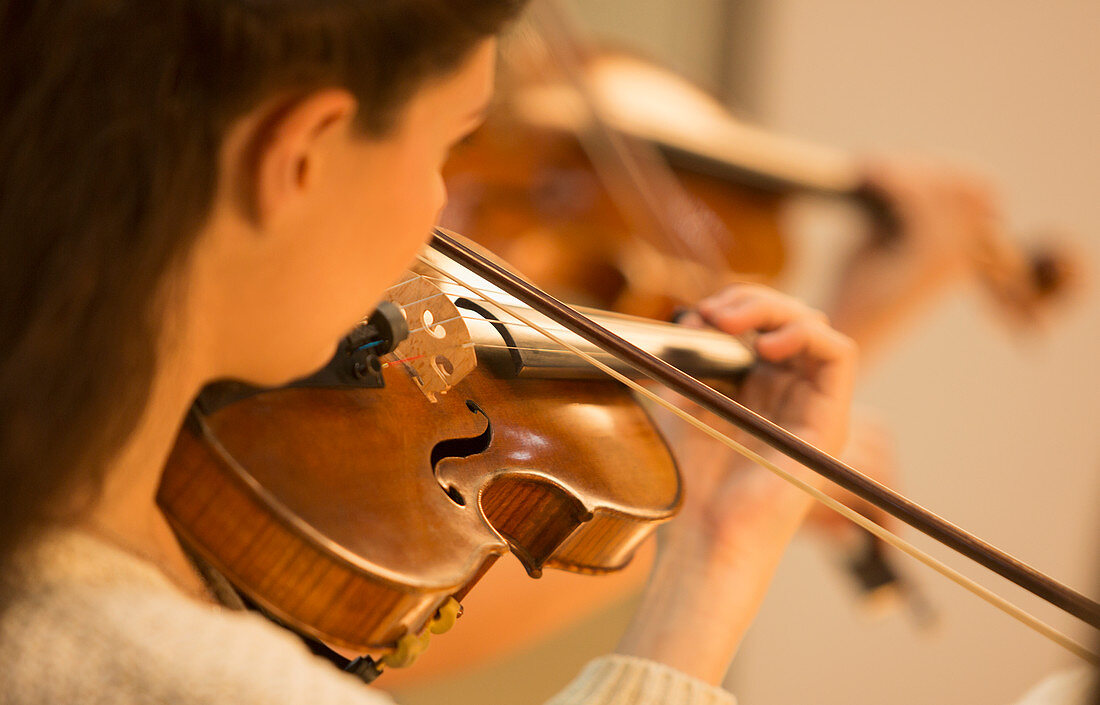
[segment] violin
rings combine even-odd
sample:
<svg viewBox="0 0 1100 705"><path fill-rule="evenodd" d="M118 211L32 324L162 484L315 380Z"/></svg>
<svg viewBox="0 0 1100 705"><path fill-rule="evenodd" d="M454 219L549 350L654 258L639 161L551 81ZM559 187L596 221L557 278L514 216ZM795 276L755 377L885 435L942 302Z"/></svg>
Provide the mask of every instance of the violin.
<svg viewBox="0 0 1100 705"><path fill-rule="evenodd" d="M667 446L627 388L603 375L561 345L541 338L503 308L442 282L422 265L389 290L386 303L345 340L323 371L282 389L261 392L232 384L206 390L178 439L158 492L158 502L184 543L263 610L302 634L361 653L393 648L385 663L402 665L416 655L426 626L446 604L454 606L501 555L511 551L535 578L548 566L592 575L620 569L657 525L673 516L681 501L680 478ZM753 361L747 347L725 334L591 311L592 318L689 371L713 380L733 382ZM570 340L625 372L632 370L576 335Z"/></svg>
<svg viewBox="0 0 1100 705"><path fill-rule="evenodd" d="M658 319L735 279L773 282L784 269L789 249L782 222L785 205L795 196L812 195L850 203L867 216L873 247L898 246L902 223L887 197L866 184L857 160L843 151L778 135L738 120L719 102L678 75L625 52L603 50L586 39L561 5L548 0L532 4L528 28L510 48L499 95L503 97L484 127L454 152L445 170L451 200L442 222L498 253L562 299ZM1048 242L1026 250L1000 233L992 233L971 248L972 271L999 310L1015 322L1032 323L1068 290L1076 267L1062 247Z"/></svg>
<svg viewBox="0 0 1100 705"><path fill-rule="evenodd" d="M873 481L718 392L754 364L747 345L725 334L596 311L576 312L442 231L435 232L432 254L388 291L387 302L343 340L330 364L311 377L271 391L229 383L210 388L200 397L172 452L156 499L185 546L227 578L250 602L299 633L366 654L372 677L379 664L404 665L457 618L460 602L499 557L510 551L536 578L546 567L596 574L622 568L648 533L675 514L683 495L676 464L648 416L629 391L646 393L636 380L645 376L674 390L884 510L1099 629L1100 605ZM948 576L952 570L802 482L815 497ZM1089 661L1099 657L961 577L953 578ZM681 411L689 422L738 448L738 443ZM539 332L538 347L529 346L531 330ZM593 377L589 365L612 377Z"/></svg>

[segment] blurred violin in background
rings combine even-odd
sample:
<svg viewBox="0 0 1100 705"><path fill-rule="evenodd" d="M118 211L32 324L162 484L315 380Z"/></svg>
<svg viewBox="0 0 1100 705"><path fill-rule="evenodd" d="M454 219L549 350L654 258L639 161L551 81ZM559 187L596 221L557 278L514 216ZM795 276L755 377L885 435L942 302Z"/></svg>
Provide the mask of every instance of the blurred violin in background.
<svg viewBox="0 0 1100 705"><path fill-rule="evenodd" d="M904 248L907 215L871 178L857 159L842 151L777 135L738 121L721 103L673 72L623 51L602 49L586 40L557 2L534 3L529 24L508 47L497 107L484 127L455 151L444 173L451 199L442 222L490 248L564 300L660 319L734 279L773 283L784 269L790 247L780 216L792 197L809 194L846 200L865 212L873 223L867 248ZM1007 238L995 221L954 246L963 249L970 274L982 284L1000 310L1021 323L1035 322L1067 289L1077 266L1058 243L1043 243L1028 251Z"/></svg>

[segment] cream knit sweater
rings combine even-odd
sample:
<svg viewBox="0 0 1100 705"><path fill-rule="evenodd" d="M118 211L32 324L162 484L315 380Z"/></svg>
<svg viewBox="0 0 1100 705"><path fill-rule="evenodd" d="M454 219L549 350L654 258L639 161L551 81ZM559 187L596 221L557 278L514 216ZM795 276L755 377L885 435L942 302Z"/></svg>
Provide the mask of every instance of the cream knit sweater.
<svg viewBox="0 0 1100 705"><path fill-rule="evenodd" d="M385 705L392 700L310 654L296 638L258 616L223 609L186 598L151 565L85 533L65 532L53 535L22 556L0 580L9 607L0 619L0 705L221 705ZM734 705L733 695L658 663L611 654L594 660L550 703L558 705Z"/></svg>

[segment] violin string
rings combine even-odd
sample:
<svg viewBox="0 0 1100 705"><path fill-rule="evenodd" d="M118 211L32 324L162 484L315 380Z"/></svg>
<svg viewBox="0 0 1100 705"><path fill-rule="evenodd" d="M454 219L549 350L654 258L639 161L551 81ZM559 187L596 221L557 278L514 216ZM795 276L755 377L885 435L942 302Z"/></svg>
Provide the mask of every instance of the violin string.
<svg viewBox="0 0 1100 705"><path fill-rule="evenodd" d="M403 308L417 304L429 301L443 297L447 297L447 294L443 292L439 292L423 298L403 303L401 306Z"/></svg>
<svg viewBox="0 0 1100 705"><path fill-rule="evenodd" d="M420 299L415 300L404 303L403 306L408 306L442 297L451 298L461 298L479 302L490 303L496 303L475 295L471 292L461 294L439 291L439 292ZM420 277L426 281L438 284L453 284L454 282L428 277ZM534 310L523 304L508 304L509 308L520 308L526 310ZM502 291L500 295L504 295Z"/></svg>
<svg viewBox="0 0 1100 705"><path fill-rule="evenodd" d="M495 300L486 299L476 295L477 290L472 288L468 285L450 278L433 277L426 275L418 275L419 279L435 284L455 286L466 290L471 295L462 297L502 306L504 306ZM516 303L512 303L506 304L510 308L520 308L526 310L533 310L526 304L517 301ZM456 294L450 294L441 291L441 292L432 296L456 296ZM493 292L499 296L505 297L508 295L501 291L497 290ZM410 282L412 280L406 280L400 285L391 288L397 288ZM430 264L430 260L424 259L425 264Z"/></svg>
<svg viewBox="0 0 1100 705"><path fill-rule="evenodd" d="M410 277L386 288L384 291L391 291L406 285L414 281L417 281L423 278L421 276L414 273L412 273Z"/></svg>
<svg viewBox="0 0 1100 705"><path fill-rule="evenodd" d="M584 43L579 41L580 33L564 8L557 3L543 2L531 7L531 20L558 68L579 97L589 120L589 129L580 130L576 136L612 199L625 217L632 230L658 252L665 252L667 244L680 259L713 268L713 263L723 261L715 230L702 228L703 218L691 218L688 214L699 210L682 205L692 201L656 147L644 140L632 139L611 124L584 69ZM701 295L704 283L695 277L685 283ZM707 225L723 227L713 214Z"/></svg>
<svg viewBox="0 0 1100 705"><path fill-rule="evenodd" d="M564 348L545 348L489 344L474 342L469 342L461 345L460 348L489 349L498 349L519 352L548 353L566 354L573 355L572 352ZM613 358L611 354L601 351L597 351L589 354ZM387 360L386 364L390 365L406 360Z"/></svg>
<svg viewBox="0 0 1100 705"><path fill-rule="evenodd" d="M498 300L485 298L467 286L451 279L444 279L436 277L420 276L423 280L435 283L452 284L466 289L466 293L460 294L441 292L416 300L400 304L401 308L439 298L449 298L452 302L456 299L464 299L472 302L492 304L506 313L515 309L529 311L536 315L540 315L530 307L524 304L503 303ZM417 332L429 327L459 319L492 324L503 324L510 327L530 329L538 331L540 330L518 320L493 320L481 316L459 315L435 321L429 326L410 328L409 333ZM550 330L575 335L568 329L559 325L546 323L540 324L544 330ZM693 333L704 334L708 331L692 329ZM504 292L493 292L505 296Z"/></svg>
<svg viewBox="0 0 1100 705"><path fill-rule="evenodd" d="M527 328L539 331L530 326L519 321L499 320L494 320L479 316L459 315L443 318L426 325L409 328L409 334L424 331L429 329L433 329L440 325L457 320L462 320L487 324L501 324L515 328ZM556 327L548 326L546 330L555 330L559 332L569 333L568 329L561 327ZM514 346L514 349L521 350L525 348Z"/></svg>
<svg viewBox="0 0 1100 705"><path fill-rule="evenodd" d="M462 347L471 347L477 349L500 349L521 352L557 353L573 355L572 351L562 348L557 349L551 348L544 348L517 346L487 344L471 342L463 345ZM614 356L602 351L589 354L604 356L613 358Z"/></svg>
<svg viewBox="0 0 1100 705"><path fill-rule="evenodd" d="M491 319L483 316L459 314L434 321L429 325L415 327L408 329L410 334L426 330L456 320L461 320L493 325L504 325L510 328L530 329L539 332L546 330L575 335L572 331L561 326L540 324L541 328L536 328L519 320ZM705 329L687 329L693 334L700 334L704 335L711 332ZM501 306L495 302L484 299L469 297L461 297ZM529 349L521 346L511 346L516 350L525 350ZM608 354L600 351L596 354ZM533 348L529 350L537 350Z"/></svg>
<svg viewBox="0 0 1100 705"><path fill-rule="evenodd" d="M387 292L395 290L416 281L427 281L431 283L438 284L456 285L463 288L468 288L461 284L451 279L413 273L411 277L406 279L383 290ZM441 292L434 294L430 298L446 294Z"/></svg>
<svg viewBox="0 0 1100 705"><path fill-rule="evenodd" d="M561 354L567 354L572 355L571 352L563 348L556 349L552 348L543 348L488 344L469 342L458 347L465 349L469 348L480 349L496 349L519 352L523 352ZM417 355L417 356L392 360L394 359L387 359L381 364L386 367L424 357L426 355ZM596 355L600 355L614 359L610 354L603 352L597 352ZM386 355L392 355L396 353L391 352ZM386 358L385 354L382 358Z"/></svg>
<svg viewBox="0 0 1100 705"><path fill-rule="evenodd" d="M455 320L464 320L492 324L498 323L514 327L538 330L529 325L519 321L499 320L488 319L483 316L465 315L459 315L436 320L429 324L408 329L410 334L421 331ZM515 306L504 304L478 296L470 294L457 297L475 302L488 303L499 307L506 312L514 308L534 311L527 306ZM399 308L403 309L413 305L440 298L450 299L454 295L442 292L420 299L399 304ZM546 325L544 329L567 333L571 332L562 326Z"/></svg>
<svg viewBox="0 0 1100 705"><path fill-rule="evenodd" d="M765 468L809 495L822 504L873 534L888 544L912 557L1036 632L1093 665L1100 665L1100 655L1047 623L868 518L829 496L823 491L792 474L778 465L677 406L672 402L649 390L580 349L546 331L542 331L547 338L585 359L592 365L692 426L751 461ZM421 258L427 265L460 284L487 297L487 293L460 281L456 276ZM524 321L537 331L539 326L531 321ZM520 314L512 314L522 320Z"/></svg>

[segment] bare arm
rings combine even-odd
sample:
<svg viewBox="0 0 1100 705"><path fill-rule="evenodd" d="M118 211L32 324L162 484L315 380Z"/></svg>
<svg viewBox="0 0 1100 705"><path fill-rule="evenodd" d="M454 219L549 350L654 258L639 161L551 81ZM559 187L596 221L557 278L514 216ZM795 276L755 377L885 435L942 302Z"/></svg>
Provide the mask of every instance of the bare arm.
<svg viewBox="0 0 1100 705"><path fill-rule="evenodd" d="M756 613L785 548L811 507L809 498L767 470L742 459L706 437L686 431L676 444L685 478L685 503L680 515L663 529L656 561L638 613L619 646L620 652L661 662L710 683L719 684L741 640ZM823 315L792 299L760 286L735 286L699 305L706 322L734 335L756 331L755 348L762 361L754 367L742 385L741 402L832 454L844 447L856 362L855 344L829 327ZM820 484L813 474L768 450L770 458L809 482Z"/></svg>

